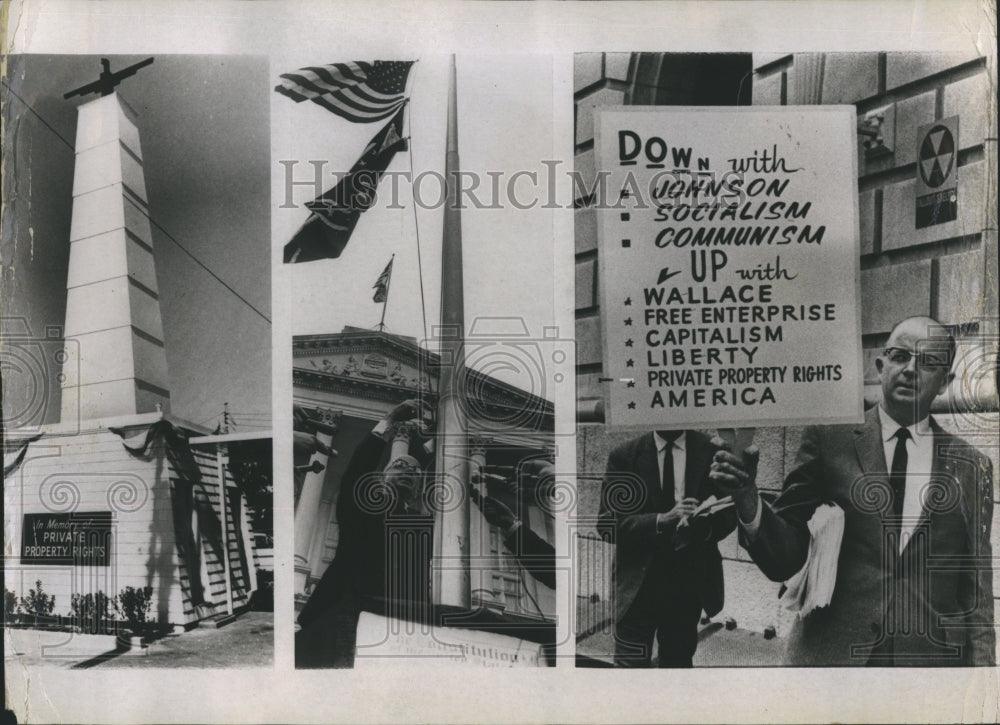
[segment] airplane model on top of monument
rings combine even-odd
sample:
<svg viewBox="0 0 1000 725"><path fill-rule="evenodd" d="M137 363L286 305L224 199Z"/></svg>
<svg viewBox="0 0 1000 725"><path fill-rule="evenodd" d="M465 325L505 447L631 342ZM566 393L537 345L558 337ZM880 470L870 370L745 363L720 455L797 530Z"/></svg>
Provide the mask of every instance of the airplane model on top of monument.
<svg viewBox="0 0 1000 725"><path fill-rule="evenodd" d="M75 89L64 94L63 98L68 99L78 95L82 96L92 93L99 93L102 97L112 94L114 90L124 79L133 75L141 68L151 65L154 61L153 56L113 73L111 72L109 59L101 57L102 71L98 80Z"/></svg>
<svg viewBox="0 0 1000 725"><path fill-rule="evenodd" d="M208 429L171 415L166 353L138 115L118 93L118 85L155 61L152 57L115 72L104 57L100 79L64 94L64 98L100 94L78 106L70 226L65 321L60 353L61 416L58 423L19 421L19 427L4 431L5 512L7 517L7 582L25 596L39 581L58 609L28 612L39 625L68 610L76 628L118 634L123 623L135 634L152 635L184 630L206 620L225 623L247 608L258 586L259 571L272 565L262 560L253 523L258 517L243 488L246 459L270 448L270 431L211 436ZM22 355L28 374L40 379L48 373L43 361ZM106 605L127 601L117 622ZM5 356L21 341L5 334ZM271 509L269 495L254 500L258 509ZM84 611L78 604L86 597L97 603L96 609ZM57 658L64 652L54 645L44 654Z"/></svg>

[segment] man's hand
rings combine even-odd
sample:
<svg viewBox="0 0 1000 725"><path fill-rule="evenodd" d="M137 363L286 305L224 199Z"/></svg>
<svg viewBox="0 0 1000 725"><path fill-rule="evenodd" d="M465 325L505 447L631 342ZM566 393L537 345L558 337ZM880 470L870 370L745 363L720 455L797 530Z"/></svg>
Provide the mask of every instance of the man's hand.
<svg viewBox="0 0 1000 725"><path fill-rule="evenodd" d="M518 520L510 508L495 498L488 496L482 497L476 488L470 487L469 489L471 498L479 505L487 522L494 526L500 527L506 533Z"/></svg>
<svg viewBox="0 0 1000 725"><path fill-rule="evenodd" d="M391 424L395 424L415 419L420 414L421 406L420 402L416 399L408 399L395 406L387 415L384 419ZM429 417L430 412L425 406L423 410L423 418Z"/></svg>
<svg viewBox="0 0 1000 725"><path fill-rule="evenodd" d="M687 497L675 505L670 511L663 513L657 515L657 531L661 530L671 523L675 523L679 525L689 516L694 512L699 503L697 499L693 497Z"/></svg>
<svg viewBox="0 0 1000 725"><path fill-rule="evenodd" d="M317 452L325 454L329 456L336 456L337 452L323 443L314 434L298 431L294 431L293 438L293 460L296 467L307 464L312 456Z"/></svg>
<svg viewBox="0 0 1000 725"><path fill-rule="evenodd" d="M716 452L710 469L709 478L720 492L733 496L739 519L745 523L751 523L756 517L759 498L755 483L759 460L759 451L754 445L744 450L742 457L732 454L727 443L716 437L712 442L720 449Z"/></svg>

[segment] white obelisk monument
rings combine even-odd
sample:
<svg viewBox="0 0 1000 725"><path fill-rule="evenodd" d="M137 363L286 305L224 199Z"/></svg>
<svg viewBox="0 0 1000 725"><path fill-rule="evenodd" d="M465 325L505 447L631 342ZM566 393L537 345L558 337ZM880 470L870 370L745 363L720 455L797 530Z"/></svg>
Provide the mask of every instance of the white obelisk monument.
<svg viewBox="0 0 1000 725"><path fill-rule="evenodd" d="M135 111L114 91L78 107L65 331L68 355L62 385L62 420L105 418L169 410L169 395L167 369L141 149Z"/></svg>

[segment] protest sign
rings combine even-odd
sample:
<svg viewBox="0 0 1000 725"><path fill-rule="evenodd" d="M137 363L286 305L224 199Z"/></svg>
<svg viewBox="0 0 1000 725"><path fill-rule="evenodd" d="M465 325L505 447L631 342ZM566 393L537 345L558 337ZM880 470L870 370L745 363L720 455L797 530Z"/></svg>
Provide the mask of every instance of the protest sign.
<svg viewBox="0 0 1000 725"><path fill-rule="evenodd" d="M600 194L598 212L600 281L606 394L605 420L610 426L656 428L785 425L821 421L828 423L861 421L862 389L855 112L853 106L724 108L618 107L599 111L595 139Z"/></svg>

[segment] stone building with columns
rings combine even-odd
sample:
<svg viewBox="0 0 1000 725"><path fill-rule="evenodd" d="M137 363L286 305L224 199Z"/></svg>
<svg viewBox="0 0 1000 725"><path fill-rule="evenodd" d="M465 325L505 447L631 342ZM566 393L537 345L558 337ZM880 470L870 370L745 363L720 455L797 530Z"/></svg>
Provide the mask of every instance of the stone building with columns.
<svg viewBox="0 0 1000 725"><path fill-rule="evenodd" d="M294 337L293 344L293 397L300 428L315 434L318 440L339 454L332 457L320 452L296 472L294 552L296 612L302 607L336 554L340 534L336 506L342 476L355 447L396 404L413 397L437 407L439 356L420 347L414 338L348 326L340 333ZM469 389L476 392L464 401L469 430L470 481L483 466L511 473L524 461L552 456L554 422L552 403L500 380L471 371ZM555 623L555 592L530 576L503 546L502 532L486 522L476 505L469 506L471 608L486 610L511 624ZM413 424L398 426L381 462L409 451L427 468L433 458L425 439L417 437ZM551 544L555 542L553 514L529 500L519 513L522 523Z"/></svg>
<svg viewBox="0 0 1000 725"><path fill-rule="evenodd" d="M971 49L965 53L941 54L912 52L671 54L667 53L582 53L575 58L575 163L582 189L591 189L596 175L593 134L595 114L606 105L783 105L850 104L857 109L857 187L860 215L861 319L866 405L875 405L880 394L874 364L895 322L910 315L931 315L950 327L959 342L953 386L935 402L935 416L942 426L968 439L998 466L996 363L998 334L996 179L997 157L996 62ZM582 194L575 200L577 377L579 501L578 568L575 582L578 649L599 658L606 652L611 616L610 550L585 522L597 514L601 475L611 448L635 434L607 432L602 424L602 340L599 301L597 224L594 199ZM774 627L779 637L787 630L788 614L778 607L777 586L760 573L733 536L720 544L725 569L726 605L719 618L732 617L739 628L759 633ZM757 428L756 443L762 452L759 486L776 494L797 452L801 427ZM942 189L948 189L946 215L929 225L921 213L928 191L919 169L942 126L954 140L953 149L934 148L951 167ZM992 544L1000 543L1000 525L994 516Z"/></svg>

